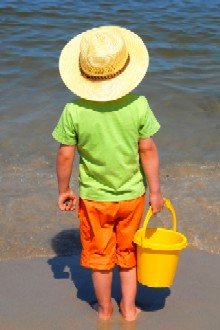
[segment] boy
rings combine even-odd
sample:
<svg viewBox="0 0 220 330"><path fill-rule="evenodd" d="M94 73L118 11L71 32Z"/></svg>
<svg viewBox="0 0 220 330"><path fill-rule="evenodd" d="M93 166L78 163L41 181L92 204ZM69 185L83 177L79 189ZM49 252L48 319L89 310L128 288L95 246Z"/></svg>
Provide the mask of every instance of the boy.
<svg viewBox="0 0 220 330"><path fill-rule="evenodd" d="M100 319L108 319L113 311L111 296L112 269L118 264L121 283L122 297L120 304L120 310L124 318L129 321L135 320L139 311L135 305L135 299L137 287L136 280L136 265L135 246L133 242L134 235L140 224L143 212L145 200L145 176L148 182L150 193L149 199L154 213L160 212L163 206L163 200L160 189L159 176L159 162L157 150L151 136L159 130L160 126L151 110L145 97L136 95L131 92L142 80L147 70L149 58L147 50L142 40L134 33L124 28L113 26L105 26L89 30L73 38L62 50L59 63L60 74L66 86L80 98L67 104L52 135L60 144L57 156L57 171L59 195L58 202L61 211L73 211L76 207L76 196L69 186L76 146L80 155L80 194L78 212L80 223L80 233L82 245L81 266L92 268L92 278L99 307L98 314Z"/></svg>

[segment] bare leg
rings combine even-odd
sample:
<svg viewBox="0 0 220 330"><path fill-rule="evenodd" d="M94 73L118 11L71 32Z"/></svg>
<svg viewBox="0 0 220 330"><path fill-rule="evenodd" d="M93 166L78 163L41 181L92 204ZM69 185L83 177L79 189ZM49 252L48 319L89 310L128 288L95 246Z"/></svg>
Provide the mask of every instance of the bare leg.
<svg viewBox="0 0 220 330"><path fill-rule="evenodd" d="M119 268L120 279L121 283L122 298L120 304L120 309L123 316L127 321L133 321L136 319L137 315L140 311L135 305L135 299L137 291L137 290L136 267L134 267L129 269Z"/></svg>
<svg viewBox="0 0 220 330"><path fill-rule="evenodd" d="M98 315L100 319L107 320L111 315L113 311L113 306L111 298L112 273L112 270L104 271L96 270L92 270L92 278L96 296L97 298L99 307L98 308Z"/></svg>

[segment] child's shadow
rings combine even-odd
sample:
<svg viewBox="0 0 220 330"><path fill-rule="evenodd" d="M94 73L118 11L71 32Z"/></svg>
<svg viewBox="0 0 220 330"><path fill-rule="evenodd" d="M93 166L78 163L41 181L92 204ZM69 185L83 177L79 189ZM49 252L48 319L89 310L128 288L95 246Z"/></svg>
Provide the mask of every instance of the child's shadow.
<svg viewBox="0 0 220 330"><path fill-rule="evenodd" d="M78 229L71 229L62 231L52 238L51 243L53 249L57 256L49 259L47 262L51 267L52 272L55 279L65 279L70 278L73 282L77 290L77 298L85 301L93 307L96 306L96 299L92 282L90 270L80 266L80 256L81 246ZM136 302L141 309L147 311L152 311L162 309L165 305L166 298L170 293L170 288L151 288L140 285L138 287L138 292ZM112 293L112 297L119 303L121 295L120 285L117 266L115 267L113 275Z"/></svg>

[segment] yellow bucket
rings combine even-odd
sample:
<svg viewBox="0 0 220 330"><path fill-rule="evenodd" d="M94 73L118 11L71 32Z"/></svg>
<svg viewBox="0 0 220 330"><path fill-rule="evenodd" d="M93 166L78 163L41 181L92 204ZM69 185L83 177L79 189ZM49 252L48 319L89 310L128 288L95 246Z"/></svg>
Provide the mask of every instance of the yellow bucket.
<svg viewBox="0 0 220 330"><path fill-rule="evenodd" d="M176 231L176 216L174 208L169 199L165 198L165 202L164 206L168 208L171 213L172 217L173 229L171 230L163 228L147 228L148 223L153 214L152 213L152 208L150 207L148 211L142 228L137 231L134 237L134 241L137 245L137 280L142 284L151 287L168 287L172 285L174 279L179 258L180 251L187 246L187 238L182 234Z"/></svg>

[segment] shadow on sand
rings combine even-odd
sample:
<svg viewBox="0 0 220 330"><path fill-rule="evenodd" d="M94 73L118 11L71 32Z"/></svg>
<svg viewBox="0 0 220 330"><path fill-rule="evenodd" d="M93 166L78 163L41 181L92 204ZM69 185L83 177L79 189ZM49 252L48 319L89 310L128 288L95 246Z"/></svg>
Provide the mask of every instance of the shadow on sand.
<svg viewBox="0 0 220 330"><path fill-rule="evenodd" d="M96 299L91 278L91 274L90 270L80 266L80 258L81 246L79 234L79 229L63 230L52 238L51 244L53 249L56 254L56 257L51 258L47 261L51 268L55 279L66 279L70 278L74 284L77 290L77 297L94 307L96 303ZM171 292L169 288L151 288L138 284L138 291L136 300L137 306L146 311L155 311L164 308L165 304L166 298ZM118 304L121 296L119 277L118 274L118 269L116 266L113 273L112 296Z"/></svg>

